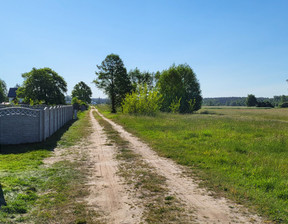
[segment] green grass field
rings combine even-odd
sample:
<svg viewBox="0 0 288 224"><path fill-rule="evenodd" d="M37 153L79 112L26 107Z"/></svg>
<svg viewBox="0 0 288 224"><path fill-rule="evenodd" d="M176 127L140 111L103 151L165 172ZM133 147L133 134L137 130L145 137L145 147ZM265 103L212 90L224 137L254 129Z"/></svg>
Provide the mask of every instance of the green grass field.
<svg viewBox="0 0 288 224"><path fill-rule="evenodd" d="M58 162L50 167L43 166L43 159L52 155L52 151L56 146L67 147L77 144L83 138L89 135L89 122L87 112L79 114L79 119L75 122L70 122L58 131L44 143L2 146L0 152L0 181L7 206L2 206L0 210L0 223L19 223L29 221L29 223L49 223L58 222L67 223L79 220L86 220L85 210L82 204L75 201L75 198L84 193L83 189L79 188L79 180L83 180L85 175L78 168L79 164L74 162L64 161ZM70 210L72 214L62 215L65 210Z"/></svg>
<svg viewBox="0 0 288 224"><path fill-rule="evenodd" d="M185 166L189 166L198 177L203 180L202 185L215 191L219 195L224 195L255 210L260 214L277 223L288 223L288 109L233 108L229 107L218 108L208 107L202 109L195 114L189 115L169 114L161 113L154 117L124 115L120 113L115 115L109 114L105 108L99 108L106 116L123 125L129 131L144 139L156 151L161 155L172 159Z"/></svg>

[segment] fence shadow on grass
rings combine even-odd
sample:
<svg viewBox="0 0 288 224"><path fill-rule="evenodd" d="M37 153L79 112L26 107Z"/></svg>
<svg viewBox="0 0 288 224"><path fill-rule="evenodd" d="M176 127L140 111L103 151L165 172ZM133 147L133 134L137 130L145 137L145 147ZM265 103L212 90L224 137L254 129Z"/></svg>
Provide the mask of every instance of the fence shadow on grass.
<svg viewBox="0 0 288 224"><path fill-rule="evenodd" d="M4 204L4 206L7 205L5 200L4 195L1 184L0 182L0 209L2 205L3 206Z"/></svg>
<svg viewBox="0 0 288 224"><path fill-rule="evenodd" d="M53 135L46 139L46 141L38 143L21 144L15 145L0 145L0 154L14 154L23 153L36 150L41 150L39 149L53 151L56 147L58 142L64 134L76 120L72 120L68 122L62 127L53 134Z"/></svg>

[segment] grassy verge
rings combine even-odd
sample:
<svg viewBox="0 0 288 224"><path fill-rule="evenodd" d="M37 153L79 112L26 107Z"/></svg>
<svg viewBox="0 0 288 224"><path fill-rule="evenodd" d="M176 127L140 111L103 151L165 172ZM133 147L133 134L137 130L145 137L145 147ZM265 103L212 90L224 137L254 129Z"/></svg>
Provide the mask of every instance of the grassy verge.
<svg viewBox="0 0 288 224"><path fill-rule="evenodd" d="M276 121L287 121L288 123L288 110L285 108L278 108L272 109L272 108L242 107L243 108L235 107L231 107L227 106L229 107L203 107L198 113L222 114L223 115L227 116L240 117L244 117L252 119L260 119Z"/></svg>
<svg viewBox="0 0 288 224"><path fill-rule="evenodd" d="M0 159L0 180L7 205L0 208L0 223L16 223L21 222L44 223L58 222L65 223L80 223L84 220L89 220L89 216L84 209L84 204L76 202L76 198L81 197L86 191L79 184L83 180L85 170L78 170L79 162L72 162L64 161L56 163L50 167L43 166L43 159L51 156L51 152L56 146L67 147L76 144L83 138L88 137L87 126L89 129L89 121L87 112L79 114L79 119L66 125L58 131L45 142L43 143L12 146L1 146Z"/></svg>
<svg viewBox="0 0 288 224"><path fill-rule="evenodd" d="M203 180L203 185L238 202L247 205L277 223L288 223L288 149L288 137L287 110L279 109L260 110L240 109L211 109L207 108L205 113L200 114L186 115L160 114L155 117L129 116L121 114L111 115L106 112L106 116L110 117L147 142L161 155L172 159L183 165L189 166L199 178Z"/></svg>
<svg viewBox="0 0 288 224"><path fill-rule="evenodd" d="M129 184L135 189L135 193L140 198L144 205L145 210L143 219L148 223L154 224L159 223L191 223L191 219L184 210L179 200L177 200L175 196L169 194L169 192L166 186L166 179L158 174L144 161L140 155L135 153L129 149L129 143L121 138L118 132L114 130L110 123L104 120L94 111L94 115L107 134L110 141L118 147L118 152L117 157L121 162L119 173L126 181Z"/></svg>

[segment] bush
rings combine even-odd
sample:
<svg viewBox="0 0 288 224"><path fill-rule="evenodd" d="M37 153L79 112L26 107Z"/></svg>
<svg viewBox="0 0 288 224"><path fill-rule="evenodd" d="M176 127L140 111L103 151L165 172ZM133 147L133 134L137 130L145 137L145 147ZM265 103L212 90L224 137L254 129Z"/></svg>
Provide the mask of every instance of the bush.
<svg viewBox="0 0 288 224"><path fill-rule="evenodd" d="M130 114L139 114L144 115L153 116L160 110L160 106L162 102L162 97L157 90L150 90L149 92L147 85L143 85L145 86L138 86L137 89L130 94L127 94L122 104L123 113Z"/></svg>
<svg viewBox="0 0 288 224"><path fill-rule="evenodd" d="M280 104L279 107L284 108L288 108L288 102L284 102Z"/></svg>
<svg viewBox="0 0 288 224"><path fill-rule="evenodd" d="M76 97L73 97L71 102L73 106L74 110L79 110L83 111L88 109L89 105L85 102L80 100Z"/></svg>
<svg viewBox="0 0 288 224"><path fill-rule="evenodd" d="M183 98L181 98L178 100L177 96L175 101L174 99L169 107L172 113L179 113L180 106L181 104L181 99Z"/></svg>
<svg viewBox="0 0 288 224"><path fill-rule="evenodd" d="M80 110L81 99L80 101L77 97L73 97L71 102L73 106L73 109L76 110Z"/></svg>
<svg viewBox="0 0 288 224"><path fill-rule="evenodd" d="M260 107L271 107L269 108L274 107L270 102L266 101L264 102L257 102L257 105L255 106Z"/></svg>

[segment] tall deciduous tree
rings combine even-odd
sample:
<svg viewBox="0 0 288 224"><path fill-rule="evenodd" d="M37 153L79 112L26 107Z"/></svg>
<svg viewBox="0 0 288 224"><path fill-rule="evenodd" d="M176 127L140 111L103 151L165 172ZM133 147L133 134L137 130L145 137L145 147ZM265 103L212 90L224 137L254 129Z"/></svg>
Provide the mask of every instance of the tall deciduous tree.
<svg viewBox="0 0 288 224"><path fill-rule="evenodd" d="M249 107L252 106L256 106L258 102L257 101L256 97L252 94L249 94L247 97L246 101L246 105Z"/></svg>
<svg viewBox="0 0 288 224"><path fill-rule="evenodd" d="M191 113L200 109L201 108L202 100L200 85L197 79L195 74L189 65L185 64L181 64L177 66L173 65L168 70L164 70L160 75L157 84L161 93L163 97L162 110L165 111L170 112L172 107L176 101L180 102L179 111L181 113Z"/></svg>
<svg viewBox="0 0 288 224"><path fill-rule="evenodd" d="M91 99L92 93L91 88L82 81L80 82L74 86L74 88L72 92L72 96L73 98L76 97L80 100L85 102L89 104L90 102L91 104Z"/></svg>
<svg viewBox="0 0 288 224"><path fill-rule="evenodd" d="M7 100L7 87L5 81L0 79L0 103L1 103Z"/></svg>
<svg viewBox="0 0 288 224"><path fill-rule="evenodd" d="M115 54L109 54L101 64L96 67L100 70L96 73L97 77L94 81L97 87L104 90L104 91L109 97L111 101L112 108L111 112L116 114L116 107L121 105L121 104L124 99L126 94L132 91L132 85L123 62L119 56Z"/></svg>
<svg viewBox="0 0 288 224"><path fill-rule="evenodd" d="M59 76L56 72L49 68L43 68L39 69L33 68L30 72L22 74L22 76L24 79L23 85L17 91L17 95L23 97L25 102L29 102L31 99L35 102L43 101L45 104L54 105L61 104L65 104L65 97L64 95L67 90L67 85L63 77Z"/></svg>

